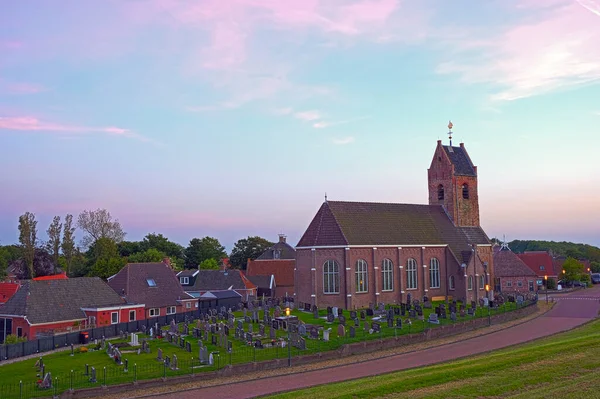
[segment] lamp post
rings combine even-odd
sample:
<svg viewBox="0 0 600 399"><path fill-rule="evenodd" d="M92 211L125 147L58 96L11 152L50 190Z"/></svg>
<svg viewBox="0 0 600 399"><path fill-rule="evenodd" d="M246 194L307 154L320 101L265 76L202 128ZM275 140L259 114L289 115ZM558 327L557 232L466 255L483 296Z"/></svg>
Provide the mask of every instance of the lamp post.
<svg viewBox="0 0 600 399"><path fill-rule="evenodd" d="M490 285L488 284L485 285L486 294L486 298L488 298L488 324L491 325L491 319L490 308L489 295Z"/></svg>
<svg viewBox="0 0 600 399"><path fill-rule="evenodd" d="M546 298L546 302L548 305L548 287L547 285L548 277L546 274L544 277L545 283Z"/></svg>
<svg viewBox="0 0 600 399"><path fill-rule="evenodd" d="M288 343L288 367L291 367L291 349L290 330L290 318L289 320L290 312L290 308L286 306L285 312L287 320L287 326L288 340L287 345Z"/></svg>

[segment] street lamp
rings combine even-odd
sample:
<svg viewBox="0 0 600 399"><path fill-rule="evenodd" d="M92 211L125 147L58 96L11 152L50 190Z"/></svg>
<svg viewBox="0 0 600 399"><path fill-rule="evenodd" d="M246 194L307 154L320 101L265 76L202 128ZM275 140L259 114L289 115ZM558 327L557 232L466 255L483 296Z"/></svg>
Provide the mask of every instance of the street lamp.
<svg viewBox="0 0 600 399"><path fill-rule="evenodd" d="M488 284L485 285L486 294L486 298L488 298L488 323L491 327L491 317L490 310L489 295L490 285Z"/></svg>
<svg viewBox="0 0 600 399"><path fill-rule="evenodd" d="M291 350L290 331L290 318L289 320L290 312L290 308L286 306L285 311L285 312L287 320L287 326L288 340L287 345L288 343L288 367L291 367Z"/></svg>
<svg viewBox="0 0 600 399"><path fill-rule="evenodd" d="M547 305L548 303L548 287L547 285L548 277L546 274L544 277L545 282L546 300Z"/></svg>

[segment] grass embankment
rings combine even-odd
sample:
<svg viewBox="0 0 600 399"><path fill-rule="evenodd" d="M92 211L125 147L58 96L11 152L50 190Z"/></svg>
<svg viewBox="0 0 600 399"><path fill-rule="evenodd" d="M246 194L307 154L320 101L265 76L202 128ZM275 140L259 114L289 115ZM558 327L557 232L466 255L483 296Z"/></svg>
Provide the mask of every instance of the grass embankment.
<svg viewBox="0 0 600 399"><path fill-rule="evenodd" d="M526 399L559 397L564 398L586 398L599 397L597 375L600 370L600 321L595 321L576 330L509 349L500 350L493 353L442 364L341 383L333 384L272 396L271 398L373 398L480 398L484 397Z"/></svg>

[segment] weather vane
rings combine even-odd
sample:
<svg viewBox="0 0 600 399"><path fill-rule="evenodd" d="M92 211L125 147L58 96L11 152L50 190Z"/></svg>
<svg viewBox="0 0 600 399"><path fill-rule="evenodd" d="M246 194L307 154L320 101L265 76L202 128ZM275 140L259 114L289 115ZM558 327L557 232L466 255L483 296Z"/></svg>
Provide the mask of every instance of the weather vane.
<svg viewBox="0 0 600 399"><path fill-rule="evenodd" d="M450 146L452 146L452 131L453 125L451 121L449 121L448 127L449 131L448 133L450 141Z"/></svg>

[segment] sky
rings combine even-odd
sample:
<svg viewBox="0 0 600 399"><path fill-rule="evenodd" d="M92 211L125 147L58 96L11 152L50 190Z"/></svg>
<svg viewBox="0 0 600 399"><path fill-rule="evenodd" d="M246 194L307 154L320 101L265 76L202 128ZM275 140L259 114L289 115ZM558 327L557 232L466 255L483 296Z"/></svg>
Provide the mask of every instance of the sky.
<svg viewBox="0 0 600 399"><path fill-rule="evenodd" d="M53 216L105 207L121 223L130 241L156 231L185 246L192 237L215 236L230 250L236 240L256 234L275 241L282 232L294 246L327 196L331 200L427 203L427 173L438 138L447 143L448 121L452 119L455 145L463 141L478 171L481 224L490 237L576 241L600 246L600 18L600 0L436 0L116 0L93 1L6 0L0 6L0 244L18 242L18 216L27 211L35 213L41 240Z"/></svg>

